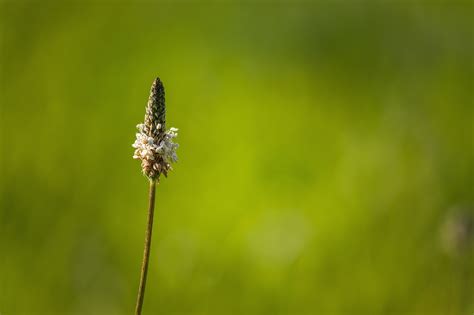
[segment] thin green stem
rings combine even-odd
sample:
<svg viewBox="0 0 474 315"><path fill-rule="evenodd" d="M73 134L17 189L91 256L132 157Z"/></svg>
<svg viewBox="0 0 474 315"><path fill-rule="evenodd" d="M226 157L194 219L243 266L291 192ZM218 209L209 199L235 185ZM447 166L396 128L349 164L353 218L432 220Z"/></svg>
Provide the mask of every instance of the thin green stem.
<svg viewBox="0 0 474 315"><path fill-rule="evenodd" d="M143 304L145 291L148 268L150 251L151 245L153 224L154 208L155 201L156 181L150 178L149 195L149 203L147 225L145 236L144 252L141 270L140 282L135 312L135 315L141 315L141 312Z"/></svg>

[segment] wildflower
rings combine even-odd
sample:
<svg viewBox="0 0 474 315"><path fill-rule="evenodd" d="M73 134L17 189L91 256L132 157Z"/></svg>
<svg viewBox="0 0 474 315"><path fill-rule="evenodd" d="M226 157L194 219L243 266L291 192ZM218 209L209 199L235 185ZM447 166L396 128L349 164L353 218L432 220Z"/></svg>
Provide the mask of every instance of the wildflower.
<svg viewBox="0 0 474 315"><path fill-rule="evenodd" d="M171 164L177 162L178 158L176 152L179 145L173 141L177 136L178 129L173 127L165 131L165 97L163 84L158 77L152 85L149 99L147 105L144 123L137 125L138 133L136 133L136 139L132 146L135 148L133 158L141 160L142 171L147 177L153 180L158 180L162 173L166 178L168 173L172 168Z"/></svg>

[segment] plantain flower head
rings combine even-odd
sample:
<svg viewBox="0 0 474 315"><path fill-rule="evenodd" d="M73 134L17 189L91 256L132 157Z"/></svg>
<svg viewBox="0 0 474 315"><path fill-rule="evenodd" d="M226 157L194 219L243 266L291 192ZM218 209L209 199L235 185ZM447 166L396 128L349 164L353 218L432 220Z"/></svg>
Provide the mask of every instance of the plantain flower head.
<svg viewBox="0 0 474 315"><path fill-rule="evenodd" d="M178 129L173 127L168 130L165 129L165 115L166 111L165 104L165 96L163 84L159 78L156 78L152 85L149 99L147 104L144 123L137 125L138 133L136 133L136 139L132 146L135 148L133 158L141 160L142 171L150 180L158 180L162 173L166 178L168 173L172 168L171 164L177 162L176 150L179 145L173 141L177 136Z"/></svg>

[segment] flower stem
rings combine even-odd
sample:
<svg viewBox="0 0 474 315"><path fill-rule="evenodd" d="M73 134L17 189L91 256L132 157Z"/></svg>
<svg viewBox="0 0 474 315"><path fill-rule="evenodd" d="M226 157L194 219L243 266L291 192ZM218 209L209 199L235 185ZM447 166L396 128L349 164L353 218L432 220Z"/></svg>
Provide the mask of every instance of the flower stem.
<svg viewBox="0 0 474 315"><path fill-rule="evenodd" d="M140 282L135 312L135 315L140 315L141 313L144 298L146 283L150 252L152 236L153 221L154 211L156 184L156 180L150 178L149 195L149 203L147 225L145 236L144 252L141 270Z"/></svg>

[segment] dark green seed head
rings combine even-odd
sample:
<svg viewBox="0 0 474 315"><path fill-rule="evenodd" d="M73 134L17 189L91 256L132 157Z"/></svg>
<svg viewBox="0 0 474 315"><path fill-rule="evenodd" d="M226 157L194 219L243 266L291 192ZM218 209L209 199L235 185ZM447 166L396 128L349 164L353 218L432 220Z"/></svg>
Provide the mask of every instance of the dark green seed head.
<svg viewBox="0 0 474 315"><path fill-rule="evenodd" d="M150 94L147 105L144 123L145 127L145 133L150 136L155 138L160 136L164 132L165 128L165 116L166 112L165 103L165 96L164 87L160 79L156 78L153 82L151 89Z"/></svg>

